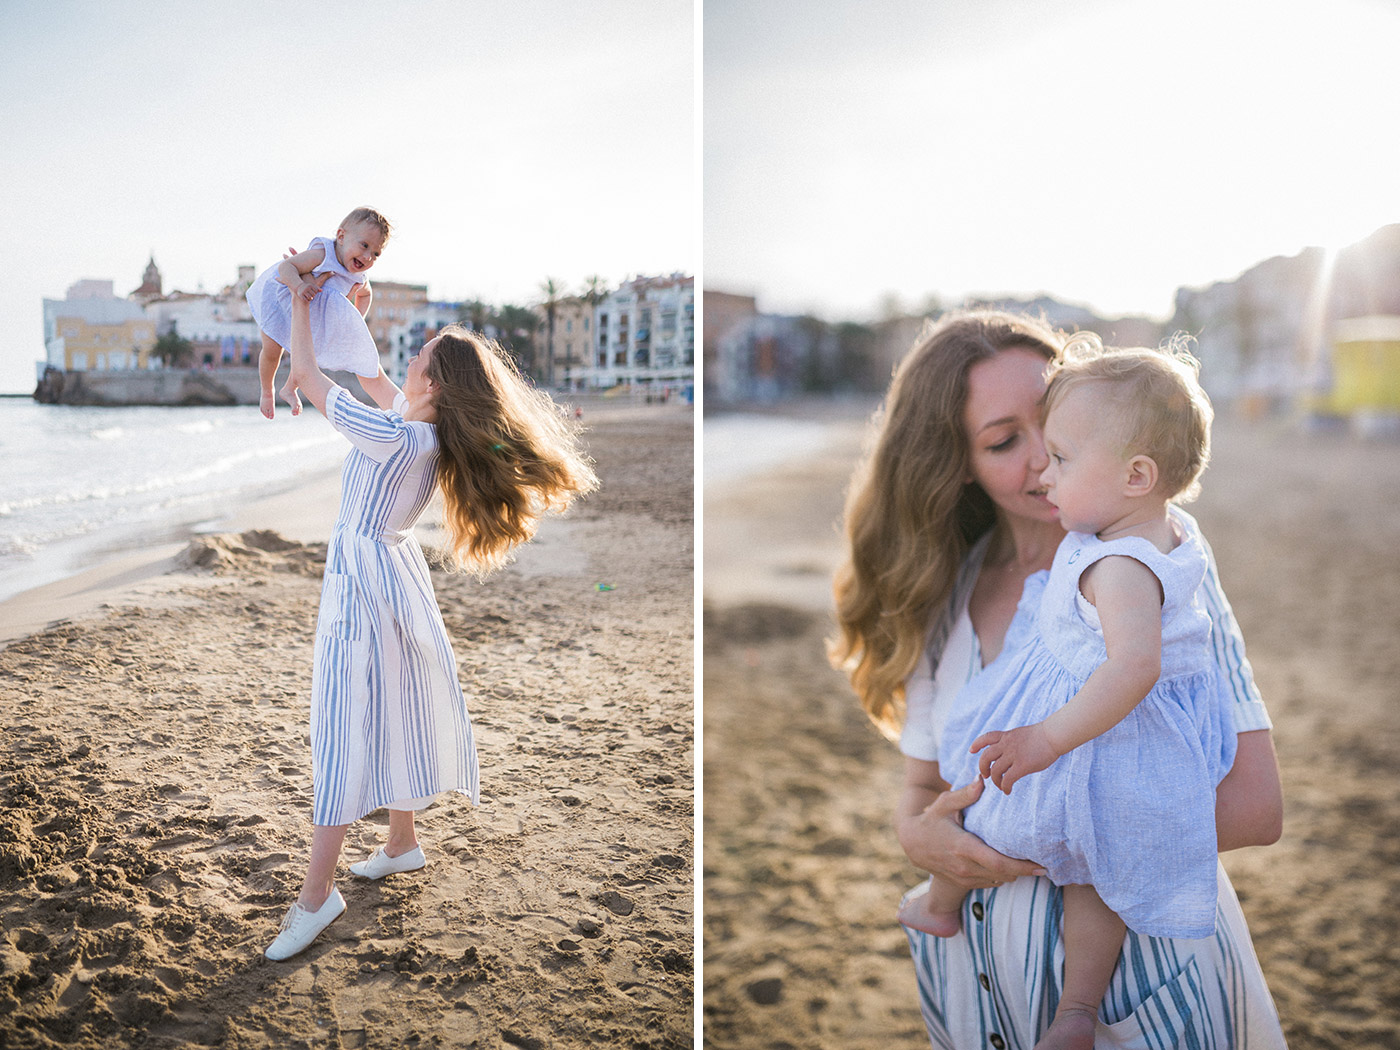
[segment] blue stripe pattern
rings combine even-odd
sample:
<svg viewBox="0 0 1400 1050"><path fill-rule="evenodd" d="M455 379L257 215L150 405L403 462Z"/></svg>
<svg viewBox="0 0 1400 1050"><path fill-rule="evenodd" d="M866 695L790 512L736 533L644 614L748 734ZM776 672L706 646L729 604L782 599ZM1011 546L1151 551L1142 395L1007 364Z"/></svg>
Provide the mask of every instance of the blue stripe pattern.
<svg viewBox="0 0 1400 1050"><path fill-rule="evenodd" d="M434 427L363 405L338 386L327 396L326 417L354 446L344 462L340 513L328 547L312 682L313 822L318 825L346 825L382 807L420 808L441 791L458 791L479 802L477 755L471 725L450 642L437 605L425 556L411 530L436 491L437 448Z"/></svg>

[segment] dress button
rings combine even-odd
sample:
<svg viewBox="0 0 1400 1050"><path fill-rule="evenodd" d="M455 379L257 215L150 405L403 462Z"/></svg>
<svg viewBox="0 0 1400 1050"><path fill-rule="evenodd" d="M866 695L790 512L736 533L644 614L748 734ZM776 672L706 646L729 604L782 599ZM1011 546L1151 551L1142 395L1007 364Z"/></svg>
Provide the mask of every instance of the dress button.
<svg viewBox="0 0 1400 1050"><path fill-rule="evenodd" d="M984 917L984 909L982 903L979 901L974 901L971 907L972 914L978 921L982 921Z"/></svg>
<svg viewBox="0 0 1400 1050"><path fill-rule="evenodd" d="M992 1046L997 1050L1005 1050L1006 1043L1000 1035L995 1033L990 1036L989 1041Z"/></svg>
<svg viewBox="0 0 1400 1050"><path fill-rule="evenodd" d="M988 976L985 974L979 974L978 980L984 990L990 991L990 982Z"/></svg>

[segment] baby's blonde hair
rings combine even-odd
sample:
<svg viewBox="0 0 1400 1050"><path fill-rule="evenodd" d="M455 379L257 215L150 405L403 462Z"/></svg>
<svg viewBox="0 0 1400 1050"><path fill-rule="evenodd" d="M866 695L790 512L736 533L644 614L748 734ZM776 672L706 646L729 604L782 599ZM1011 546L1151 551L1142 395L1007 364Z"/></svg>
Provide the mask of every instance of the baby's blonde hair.
<svg viewBox="0 0 1400 1050"><path fill-rule="evenodd" d="M392 232L392 226L387 218L376 210L368 207L360 207L351 211L341 222L339 228L346 229L355 224L366 223L377 228L386 243Z"/></svg>
<svg viewBox="0 0 1400 1050"><path fill-rule="evenodd" d="M1209 461L1213 408L1199 381L1199 361L1190 353L1190 337L1180 332L1160 348L1106 348L1098 336L1089 331L1072 335L1050 364L1050 377L1044 401L1045 416L1075 388L1092 381L1111 384L1108 424L1114 427L1124 456L1146 455L1157 464L1160 490L1173 502L1187 502L1200 494L1199 478Z"/></svg>

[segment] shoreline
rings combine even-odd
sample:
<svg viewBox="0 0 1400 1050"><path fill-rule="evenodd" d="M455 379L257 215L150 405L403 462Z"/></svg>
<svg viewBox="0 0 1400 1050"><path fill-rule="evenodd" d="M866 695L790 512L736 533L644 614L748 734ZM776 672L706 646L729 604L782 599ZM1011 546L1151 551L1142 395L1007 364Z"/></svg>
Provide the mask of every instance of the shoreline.
<svg viewBox="0 0 1400 1050"><path fill-rule="evenodd" d="M105 605L129 598L149 597L162 589L160 580L176 572L178 555L199 535L267 528L300 543L323 542L328 538L336 516L340 492L340 467L299 480L292 486L257 498L218 517L194 523L157 527L158 534L171 537L155 544L132 539L101 553L89 552L89 559L58 578L0 599L0 648L54 625L88 616Z"/></svg>

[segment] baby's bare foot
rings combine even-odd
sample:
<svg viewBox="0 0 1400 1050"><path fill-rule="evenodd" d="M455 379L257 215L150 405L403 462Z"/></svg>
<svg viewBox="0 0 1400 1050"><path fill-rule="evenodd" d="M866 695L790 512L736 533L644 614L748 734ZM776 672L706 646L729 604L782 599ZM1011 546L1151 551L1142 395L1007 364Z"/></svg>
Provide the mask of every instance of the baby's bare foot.
<svg viewBox="0 0 1400 1050"><path fill-rule="evenodd" d="M301 415L302 410L302 403L298 393L298 389L294 386L289 381L280 392L283 399L290 404L293 416Z"/></svg>
<svg viewBox="0 0 1400 1050"><path fill-rule="evenodd" d="M1035 1045L1034 1050L1093 1050L1098 1011L1079 1007L1063 1007L1058 1010L1050 1027Z"/></svg>
<svg viewBox="0 0 1400 1050"><path fill-rule="evenodd" d="M898 910L897 919L903 925L939 937L953 937L961 930L960 912L956 910L949 912L935 911L930 906L930 894L926 892L903 903Z"/></svg>
<svg viewBox="0 0 1400 1050"><path fill-rule="evenodd" d="M261 392L259 405L261 413L268 419L273 419L275 411L275 398L271 390Z"/></svg>

